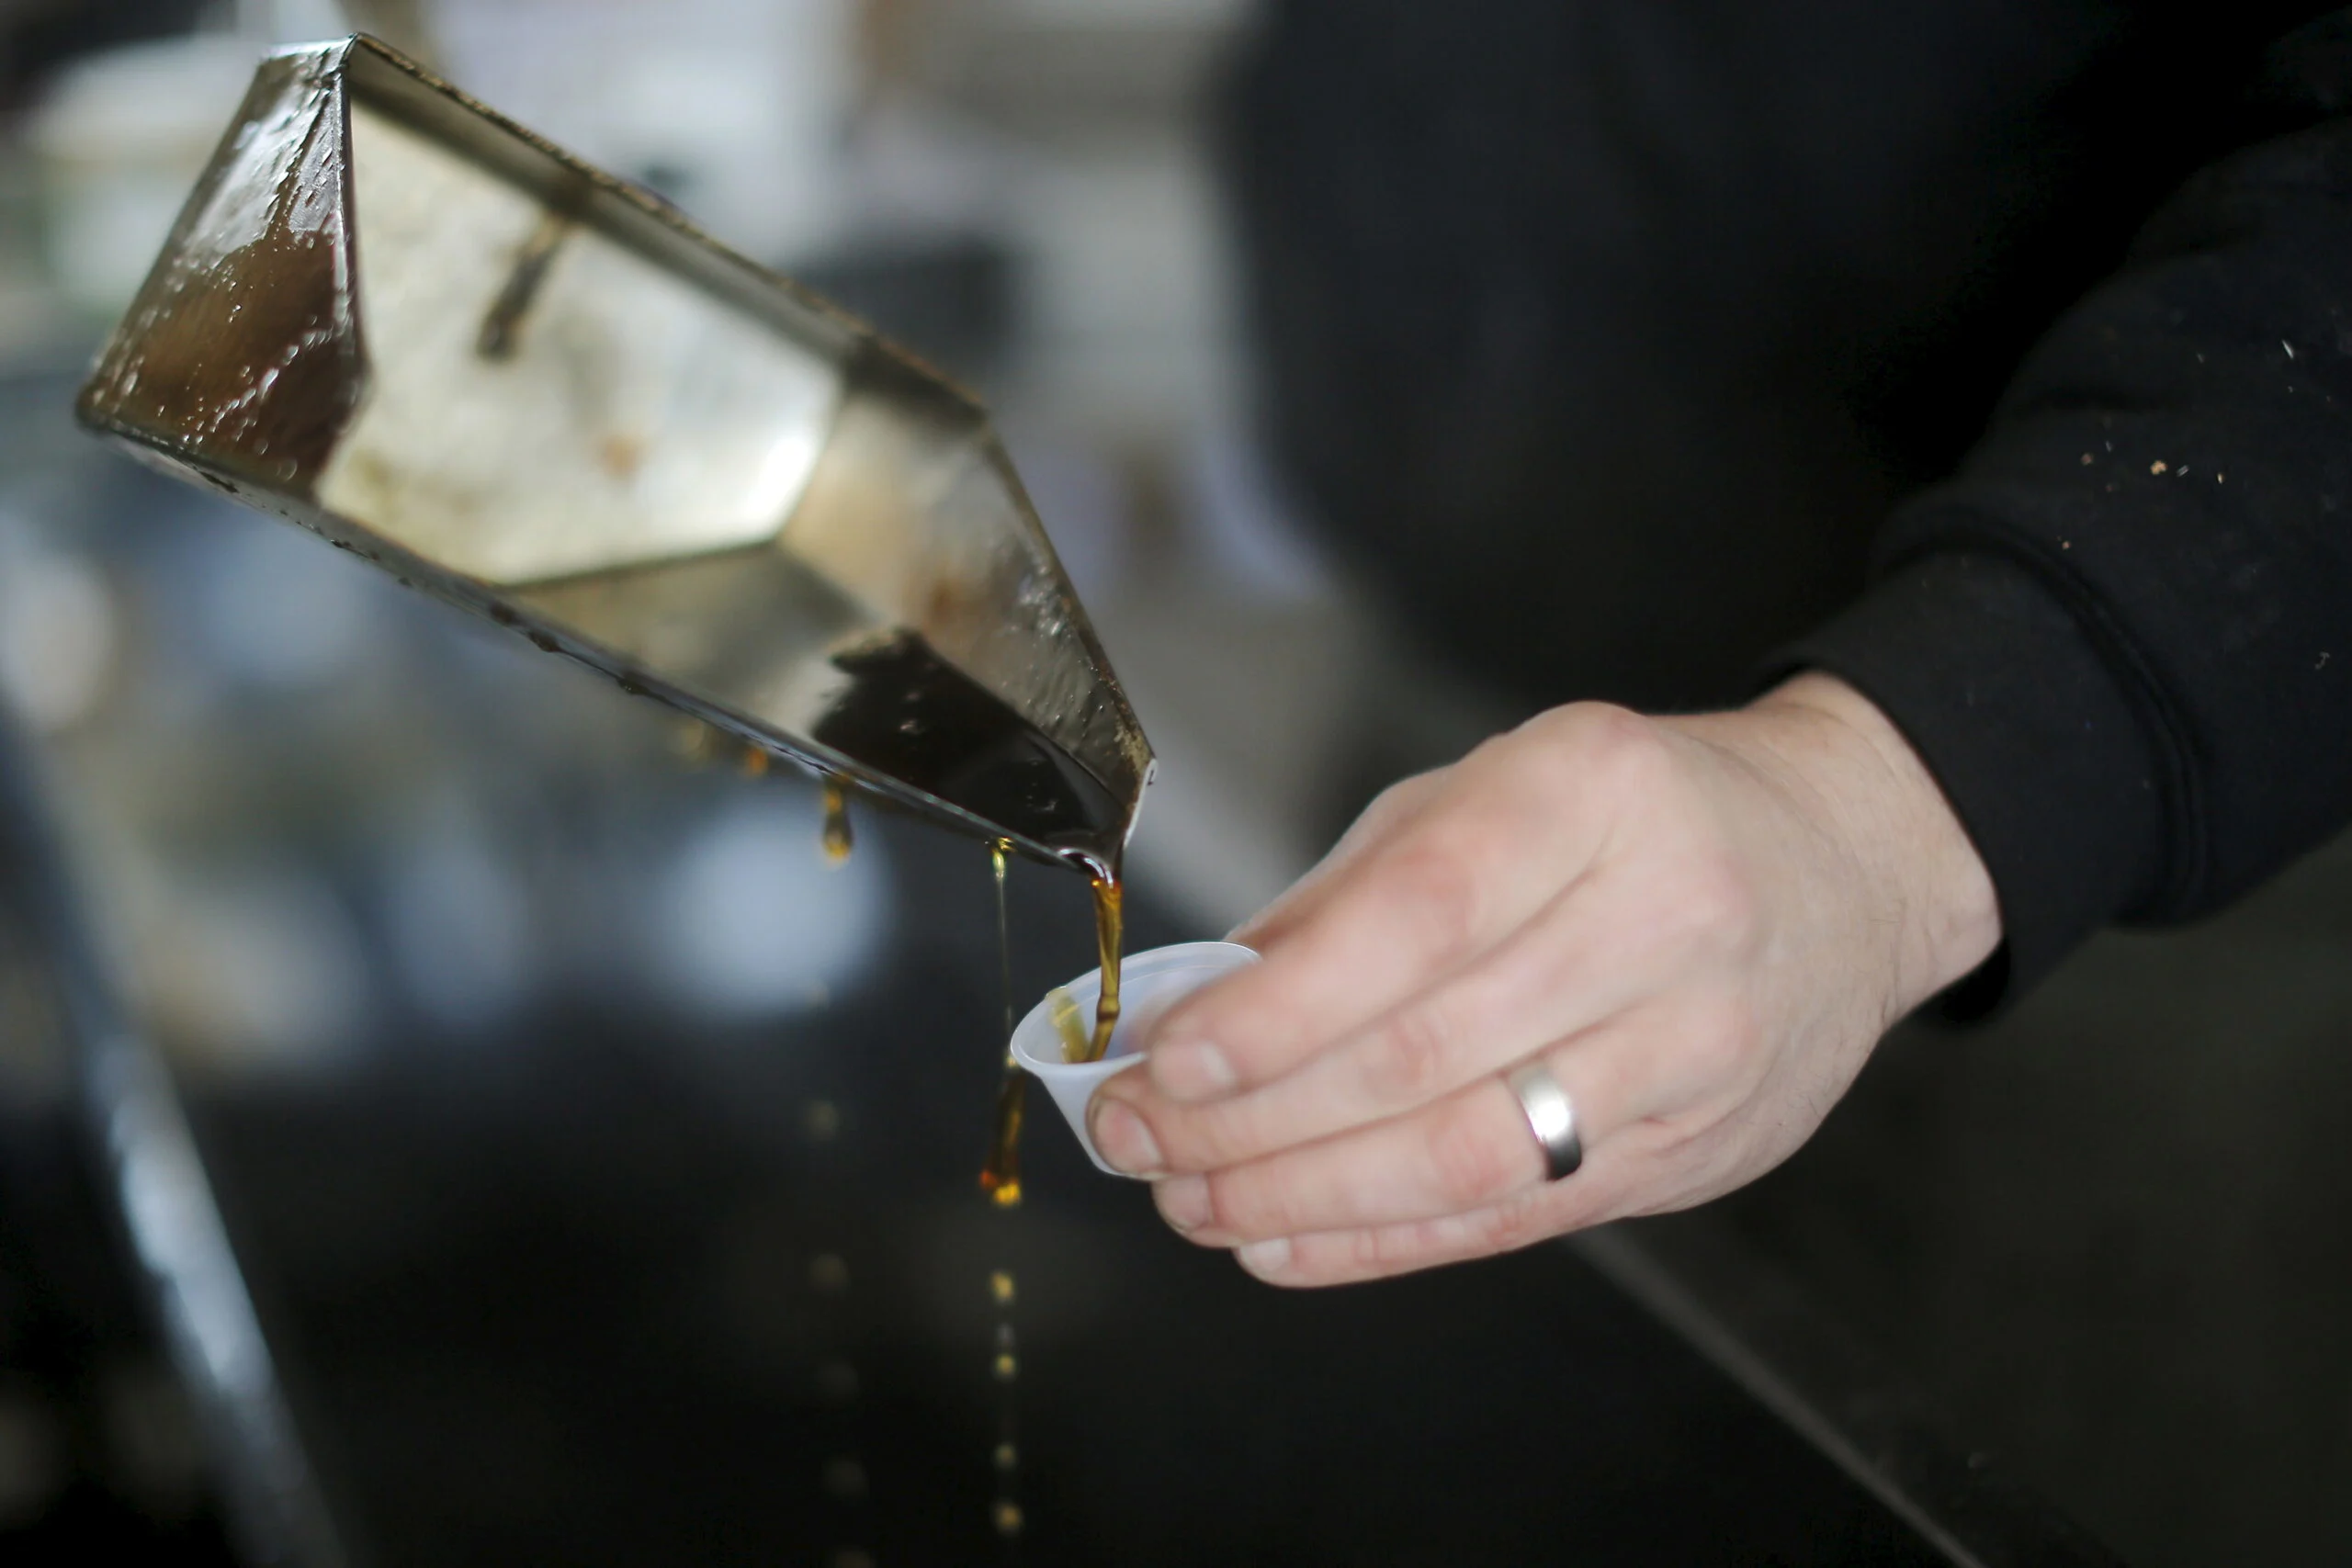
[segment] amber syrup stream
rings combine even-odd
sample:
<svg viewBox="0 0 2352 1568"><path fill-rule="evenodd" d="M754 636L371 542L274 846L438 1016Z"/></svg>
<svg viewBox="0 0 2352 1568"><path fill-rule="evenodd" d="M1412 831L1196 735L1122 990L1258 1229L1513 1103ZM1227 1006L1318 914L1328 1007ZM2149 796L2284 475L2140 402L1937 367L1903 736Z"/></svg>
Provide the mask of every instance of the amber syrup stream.
<svg viewBox="0 0 2352 1568"><path fill-rule="evenodd" d="M822 1249L810 1256L808 1287L819 1300L820 1321L830 1324L835 1345L816 1368L815 1383L820 1401L830 1410L833 1451L821 1461L820 1482L834 1510L831 1523L839 1544L825 1560L828 1568L876 1568L876 1555L859 1541L872 1532L871 1481L862 1455L861 1374L848 1352L846 1325L855 1318L850 1265L841 1252ZM824 819L819 846L827 862L837 865L845 863L852 850L844 784L830 775L822 782ZM842 1118L838 1105L820 1098L808 1102L804 1128L812 1145L827 1150L841 1137ZM765 773L767 758L756 750L744 757L745 773Z"/></svg>
<svg viewBox="0 0 2352 1568"><path fill-rule="evenodd" d="M989 1515L991 1528L1004 1544L1008 1562L1017 1556L1017 1542L1026 1524L1020 1499L1019 1401L1020 1354L1013 1318L1018 1294L1015 1277L1009 1269L997 1269L989 1274L989 1288L994 1316L989 1368L991 1380L997 1391L997 1428L989 1460L994 1483Z"/></svg>
<svg viewBox="0 0 2352 1568"><path fill-rule="evenodd" d="M989 1459L992 1481L989 1525L1003 1543L1007 1562L1017 1560L1024 1518L1020 1498L1019 1401L1018 1396L1019 1350L1012 1315L1018 1294L1014 1274L1001 1267L989 1273L989 1288L993 1314L989 1370L996 1393L997 1428ZM981 1185L999 1211L1011 1210L1020 1202L1019 1139L1025 1109L1025 1077L1010 1052L1015 1020L1006 885L1011 841L997 840L991 845L1005 1055L994 1140Z"/></svg>
<svg viewBox="0 0 2352 1568"><path fill-rule="evenodd" d="M990 1460L995 1483L989 1521L1012 1557L1025 1523L1019 1497L1020 1454L1017 1388L1021 1358L1012 1314L1018 1293L1012 1272L999 1268L989 1275L990 1298L995 1309L989 1371L998 1390L998 1429ZM1010 1051L1015 1023L1005 885L1010 841L998 840L991 846L1006 1050L989 1156L980 1177L980 1187L1000 1209L1012 1209L1021 1201L1019 1144L1025 1111L1025 1077ZM1064 1059L1072 1063L1099 1061L1106 1051L1119 1016L1119 969L1124 932L1122 886L1116 876L1106 873L1092 878L1102 983L1091 1038L1077 1001L1059 987L1048 994L1053 1021L1062 1041Z"/></svg>
<svg viewBox="0 0 2352 1568"><path fill-rule="evenodd" d="M996 840L991 845L1005 1045L989 1150L979 1179L980 1188L999 1208L1016 1208L1022 1201L1020 1143L1025 1114L1025 1076L1012 1055L1011 1041L1014 1027L1014 1003L1012 985L1006 886L1008 861L1012 846L1009 840Z"/></svg>
<svg viewBox="0 0 2352 1568"><path fill-rule="evenodd" d="M1123 939L1123 886L1115 874L1098 874L1092 879L1101 971L1101 979L1092 1037L1083 1055L1075 1059L1090 1063L1102 1060L1108 1048L1120 1014L1120 978Z"/></svg>

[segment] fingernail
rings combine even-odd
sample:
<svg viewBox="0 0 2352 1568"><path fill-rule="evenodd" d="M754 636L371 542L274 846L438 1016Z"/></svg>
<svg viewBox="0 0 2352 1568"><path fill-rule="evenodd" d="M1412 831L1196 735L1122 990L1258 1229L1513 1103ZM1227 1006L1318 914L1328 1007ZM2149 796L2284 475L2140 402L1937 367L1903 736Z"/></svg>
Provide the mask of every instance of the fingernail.
<svg viewBox="0 0 2352 1568"><path fill-rule="evenodd" d="M1197 1100L1230 1091L1238 1080L1223 1051L1209 1040L1189 1036L1154 1044L1148 1056L1148 1066L1155 1085L1162 1093L1177 1100Z"/></svg>
<svg viewBox="0 0 2352 1568"><path fill-rule="evenodd" d="M1235 1258L1246 1270L1262 1279L1272 1278L1286 1269L1292 1258L1292 1245L1287 1239L1276 1238L1248 1244L1237 1249Z"/></svg>
<svg viewBox="0 0 2352 1568"><path fill-rule="evenodd" d="M1155 1200L1164 1219L1179 1232L1188 1234L1198 1228L1212 1217L1212 1204L1206 1178L1196 1175L1188 1175L1163 1179L1154 1190Z"/></svg>
<svg viewBox="0 0 2352 1568"><path fill-rule="evenodd" d="M1130 1176L1146 1177L1158 1174L1162 1167L1162 1156L1148 1123L1129 1107L1097 1094L1090 1111L1090 1129L1097 1150L1111 1166Z"/></svg>

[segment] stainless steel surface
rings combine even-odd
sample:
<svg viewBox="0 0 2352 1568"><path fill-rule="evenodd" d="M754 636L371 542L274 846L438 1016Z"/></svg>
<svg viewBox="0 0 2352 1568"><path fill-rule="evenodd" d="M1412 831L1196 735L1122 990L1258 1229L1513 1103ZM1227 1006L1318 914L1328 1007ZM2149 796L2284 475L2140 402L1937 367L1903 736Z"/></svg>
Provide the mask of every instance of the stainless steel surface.
<svg viewBox="0 0 2352 1568"><path fill-rule="evenodd" d="M365 37L272 55L81 398L82 420L150 457L306 527L401 578L738 735L1038 854L1115 863L1150 773L1151 751L984 411L963 390L800 288L726 251L656 200L573 159Z"/></svg>
<svg viewBox="0 0 2352 1568"><path fill-rule="evenodd" d="M1505 1081L1519 1101L1529 1126L1547 1160L1547 1179L1556 1181L1575 1173L1582 1164L1583 1153L1572 1103L1546 1066L1541 1061L1531 1061L1509 1071Z"/></svg>
<svg viewBox="0 0 2352 1568"><path fill-rule="evenodd" d="M1961 1568L2121 1568L2123 1560L2023 1483L2007 1460L1965 1444L1932 1403L1781 1269L1718 1228L1685 1228L1685 1214L1621 1222L1572 1235L1560 1243L1664 1323L1895 1515L1941 1560Z"/></svg>

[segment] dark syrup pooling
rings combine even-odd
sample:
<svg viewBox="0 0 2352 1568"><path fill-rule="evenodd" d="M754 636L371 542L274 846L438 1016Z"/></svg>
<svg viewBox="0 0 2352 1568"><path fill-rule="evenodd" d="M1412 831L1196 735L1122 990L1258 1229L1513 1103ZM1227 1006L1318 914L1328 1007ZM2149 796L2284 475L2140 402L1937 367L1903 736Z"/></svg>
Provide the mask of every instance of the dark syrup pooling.
<svg viewBox="0 0 2352 1568"><path fill-rule="evenodd" d="M941 657L916 633L900 630L833 655L831 662L852 680L816 719L811 739L872 770L993 824L1007 835L1053 852L1098 878L1116 879L1126 814L1109 788L1005 702Z"/></svg>

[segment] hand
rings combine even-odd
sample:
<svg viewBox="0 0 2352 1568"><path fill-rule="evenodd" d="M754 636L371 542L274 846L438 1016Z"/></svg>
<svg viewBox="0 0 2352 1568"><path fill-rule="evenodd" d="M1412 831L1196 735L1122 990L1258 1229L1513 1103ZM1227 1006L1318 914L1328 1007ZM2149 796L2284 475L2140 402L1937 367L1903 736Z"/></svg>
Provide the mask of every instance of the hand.
<svg viewBox="0 0 2352 1568"><path fill-rule="evenodd" d="M1152 1179L1162 1216L1198 1244L1235 1248L1244 1267L1275 1284L1317 1285L1370 1278L1499 1252L1617 1217L1685 1208L1751 1180L1790 1155L1818 1125L1892 1022L1982 962L1999 942L1990 878L1932 779L1885 716L1841 682L1806 674L1739 713L1657 720L1595 704L1559 708L1383 795L1317 869L1238 933L1264 960L1173 1009L1151 1035L1146 1067L1108 1079L1090 1111L1096 1144L1115 1165ZM1555 1183L1503 1072L1539 1055L1571 1099L1586 1152L1581 1170Z"/></svg>

